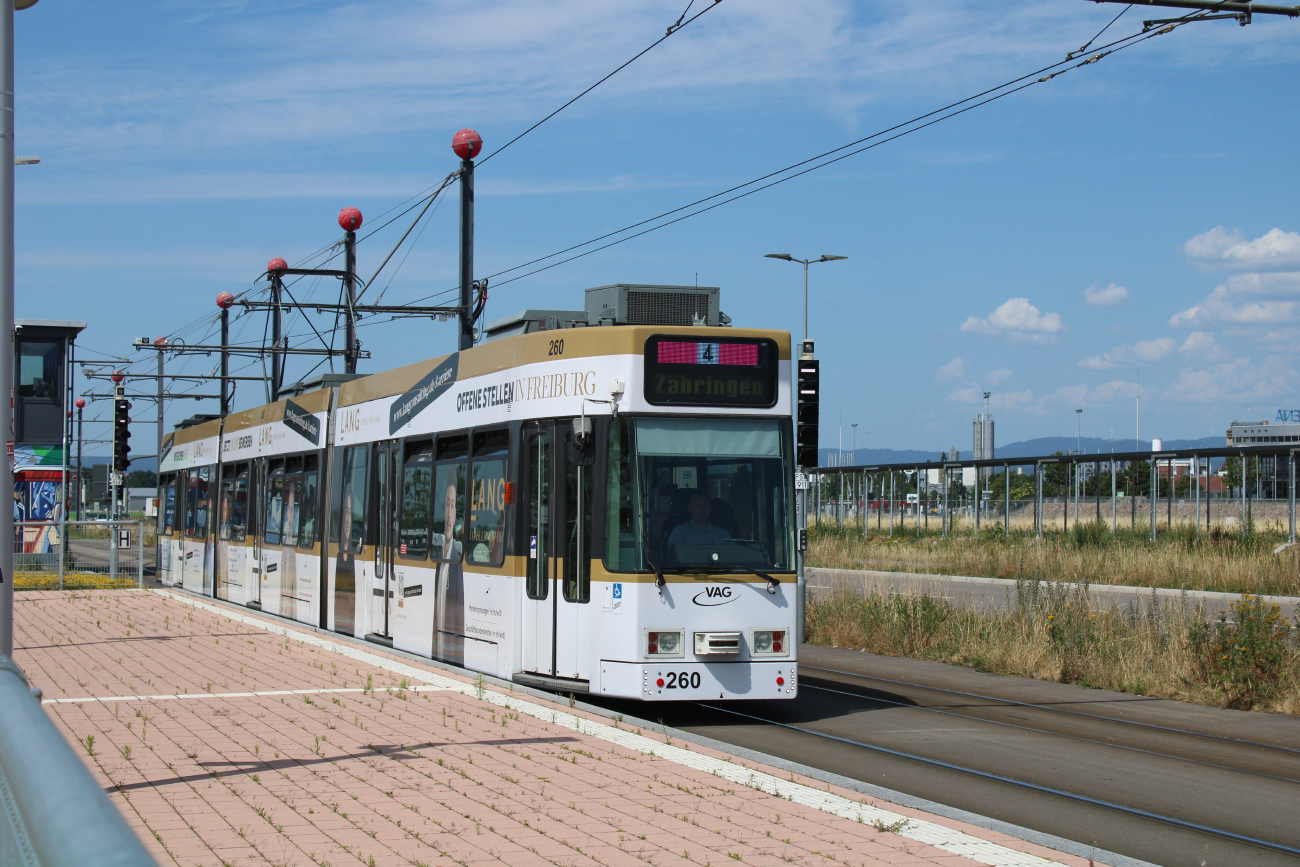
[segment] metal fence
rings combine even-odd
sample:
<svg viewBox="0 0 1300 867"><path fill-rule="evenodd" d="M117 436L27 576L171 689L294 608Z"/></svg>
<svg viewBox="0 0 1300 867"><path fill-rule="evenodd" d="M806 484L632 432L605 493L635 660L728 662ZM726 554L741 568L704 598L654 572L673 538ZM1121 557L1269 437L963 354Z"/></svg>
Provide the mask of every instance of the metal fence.
<svg viewBox="0 0 1300 867"><path fill-rule="evenodd" d="M818 468L811 476L809 496L805 498L808 521L860 526L864 532L887 523L889 533L936 528L946 535L960 524L976 531L999 524L1004 531L1031 529L1038 535L1056 529L1065 531L1082 523L1102 523L1114 531L1124 527L1149 533L1151 538L1180 524L1210 530L1246 533L1259 526L1278 525L1296 542L1297 498L1296 476L1300 447L1255 447L1164 451L1152 453L1083 454ZM1227 479L1211 472L1212 462L1235 461L1235 477ZM973 487L960 483L963 475L974 478ZM1133 496L1143 486L1152 496ZM1044 487L1064 489L1053 496ZM1032 495L1019 497L1017 488Z"/></svg>
<svg viewBox="0 0 1300 867"><path fill-rule="evenodd" d="M152 531L152 524L136 520L115 521L15 522L14 560L15 590L142 588L145 571L153 572L154 541L146 539L146 531Z"/></svg>
<svg viewBox="0 0 1300 867"><path fill-rule="evenodd" d="M151 857L40 705L39 690L32 690L22 672L8 656L0 655L0 864L21 867L156 867L157 862Z"/></svg>

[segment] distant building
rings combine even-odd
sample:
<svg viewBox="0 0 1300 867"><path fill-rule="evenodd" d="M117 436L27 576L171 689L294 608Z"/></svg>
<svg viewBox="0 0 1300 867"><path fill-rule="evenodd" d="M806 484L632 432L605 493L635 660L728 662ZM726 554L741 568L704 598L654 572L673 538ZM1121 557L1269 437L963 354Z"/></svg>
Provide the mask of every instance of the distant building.
<svg viewBox="0 0 1300 867"><path fill-rule="evenodd" d="M1254 422L1233 421L1226 433L1226 443L1229 447L1236 446L1252 446L1285 443L1300 443L1300 423L1274 423L1265 420Z"/></svg>
<svg viewBox="0 0 1300 867"><path fill-rule="evenodd" d="M1272 422L1267 420L1242 422L1234 420L1226 432L1226 446L1251 448L1271 445L1300 444L1300 410L1278 410L1276 417ZM1286 497L1290 482L1290 472L1286 460L1270 456L1261 456L1258 460L1258 469L1253 471L1254 483L1250 492L1251 496Z"/></svg>

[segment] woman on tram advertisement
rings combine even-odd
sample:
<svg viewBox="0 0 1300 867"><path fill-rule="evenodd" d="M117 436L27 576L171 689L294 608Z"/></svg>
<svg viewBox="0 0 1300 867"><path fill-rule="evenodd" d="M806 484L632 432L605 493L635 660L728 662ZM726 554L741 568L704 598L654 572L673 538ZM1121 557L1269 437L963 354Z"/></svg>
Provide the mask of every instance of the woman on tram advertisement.
<svg viewBox="0 0 1300 867"><path fill-rule="evenodd" d="M464 623L463 613L464 599L462 561L464 521L460 505L460 492L464 486L465 467L463 462L438 466L435 489L444 491L444 497L435 500L433 526L434 557L438 559L434 622L434 655L443 661L459 665L463 663Z"/></svg>

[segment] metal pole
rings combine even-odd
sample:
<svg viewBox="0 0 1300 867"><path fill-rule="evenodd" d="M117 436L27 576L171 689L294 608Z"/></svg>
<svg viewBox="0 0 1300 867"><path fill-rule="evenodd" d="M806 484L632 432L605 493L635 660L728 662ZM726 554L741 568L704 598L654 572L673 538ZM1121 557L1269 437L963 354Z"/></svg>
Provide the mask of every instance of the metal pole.
<svg viewBox="0 0 1300 867"><path fill-rule="evenodd" d="M84 483L82 450L83 440L83 419L84 407L77 407L77 457L76 461L77 469L78 513L78 520L84 520L85 508L85 487Z"/></svg>
<svg viewBox="0 0 1300 867"><path fill-rule="evenodd" d="M139 589L143 589L143 579L144 575L143 562L143 553L144 547L143 543L144 533L144 522L141 521L137 523L137 579Z"/></svg>
<svg viewBox="0 0 1300 867"><path fill-rule="evenodd" d="M1064 492L1063 503L1063 525L1064 531L1068 533L1069 524L1068 521L1069 517L1070 495L1073 489L1073 483L1072 479L1073 469L1073 462L1067 468L1067 483L1070 487Z"/></svg>
<svg viewBox="0 0 1300 867"><path fill-rule="evenodd" d="M1038 538L1042 538L1043 532L1043 481L1042 464L1039 462L1035 464L1035 479L1036 485L1034 523L1036 534Z"/></svg>
<svg viewBox="0 0 1300 867"><path fill-rule="evenodd" d="M803 260L804 282L804 318L803 339L807 342L808 336L808 270L809 260Z"/></svg>
<svg viewBox="0 0 1300 867"><path fill-rule="evenodd" d="M1295 490L1296 478L1295 452L1291 450L1288 454L1289 481L1288 490L1289 541L1293 545L1296 540L1296 494Z"/></svg>
<svg viewBox="0 0 1300 867"><path fill-rule="evenodd" d="M282 295L282 285L280 273L272 273L271 278L272 334L270 393L268 397L268 402L275 402L282 387L282 372L284 363L283 346L283 309L281 305Z"/></svg>
<svg viewBox="0 0 1300 867"><path fill-rule="evenodd" d="M1009 523L1011 506L1010 495L1010 469L1009 465L1004 465L1004 535L1009 537Z"/></svg>
<svg viewBox="0 0 1300 867"><path fill-rule="evenodd" d="M1167 459L1167 474L1170 485L1170 491L1167 500L1167 523L1169 528L1172 529L1172 507L1175 491L1174 466L1173 458Z"/></svg>
<svg viewBox="0 0 1300 867"><path fill-rule="evenodd" d="M796 588L796 605L800 614L796 619L796 640L799 644L805 641L805 623L802 615L804 611L806 587L804 573L804 564L805 556L801 545L796 545L796 552L797 581ZM801 534L806 540L807 532L807 490L796 491L797 522L799 530L803 530Z"/></svg>
<svg viewBox="0 0 1300 867"><path fill-rule="evenodd" d="M14 384L14 163L14 9L12 3L0 3L0 332L9 345L0 354L0 383L10 385L10 401L0 400L0 430L5 431L6 453L0 461L0 490L13 492L14 433L13 418ZM14 532L12 507L0 508L0 654L11 656L13 652L13 566Z"/></svg>
<svg viewBox="0 0 1300 867"><path fill-rule="evenodd" d="M1206 530L1207 533L1211 531L1211 494L1209 482L1211 464L1212 462L1210 458L1206 458L1206 519L1207 517Z"/></svg>
<svg viewBox="0 0 1300 867"><path fill-rule="evenodd" d="M356 295L356 235L354 230L348 230L345 235L345 270L348 274L344 279L347 308L345 318L345 374L356 374L359 344L357 340L355 307Z"/></svg>
<svg viewBox="0 0 1300 867"><path fill-rule="evenodd" d="M1094 476L1096 483L1096 520L1099 525L1101 522L1101 499L1100 476L1100 460L1094 462Z"/></svg>
<svg viewBox="0 0 1300 867"><path fill-rule="evenodd" d="M474 164L472 159L463 159L461 163L460 182L461 197L460 256L460 279L459 350L466 350L473 347L472 302L474 227ZM472 145L469 153L473 156Z"/></svg>
<svg viewBox="0 0 1300 867"><path fill-rule="evenodd" d="M1248 473L1247 471L1248 465L1244 450L1241 454L1241 519L1242 535L1244 539L1246 535L1247 507L1248 490L1247 492Z"/></svg>
<svg viewBox="0 0 1300 867"><path fill-rule="evenodd" d="M156 445L157 465L158 476L161 476L161 469L165 425L164 418L164 397L165 393L164 384L164 351L161 347L157 349L158 378L156 432L157 441Z"/></svg>
<svg viewBox="0 0 1300 867"><path fill-rule="evenodd" d="M1112 487L1112 534L1114 535L1117 531L1117 489L1116 466L1115 462L1112 457L1110 464Z"/></svg>
<svg viewBox="0 0 1300 867"><path fill-rule="evenodd" d="M921 532L922 488L922 483L921 468L918 466L915 470L915 476L917 496L917 509L915 513L915 528L918 538Z"/></svg>
<svg viewBox="0 0 1300 867"><path fill-rule="evenodd" d="M220 406L220 413L223 418L230 414L229 398L229 354L228 350L229 342L229 312L228 308L223 307L221 311L221 340L222 350L220 360L220 385L221 389ZM160 374L159 381L160 394L162 387L162 378ZM156 453L161 456L161 446ZM160 349L159 354L160 362L162 354ZM158 410L161 416L161 404Z"/></svg>
<svg viewBox="0 0 1300 867"><path fill-rule="evenodd" d="M941 526L941 535L946 538L949 528L949 495L950 481L948 468L946 462L942 466L942 477L943 487L942 494L943 512Z"/></svg>
<svg viewBox="0 0 1300 867"><path fill-rule="evenodd" d="M1157 536L1157 520L1156 516L1158 507L1158 495L1159 491L1157 465L1157 461L1153 459L1149 464L1150 470L1150 489L1149 506L1150 528L1150 540L1155 543Z"/></svg>
<svg viewBox="0 0 1300 867"><path fill-rule="evenodd" d="M891 521L890 525L889 536L892 538L894 526L894 511L895 489L895 476L894 471L891 470L890 475L890 509Z"/></svg>

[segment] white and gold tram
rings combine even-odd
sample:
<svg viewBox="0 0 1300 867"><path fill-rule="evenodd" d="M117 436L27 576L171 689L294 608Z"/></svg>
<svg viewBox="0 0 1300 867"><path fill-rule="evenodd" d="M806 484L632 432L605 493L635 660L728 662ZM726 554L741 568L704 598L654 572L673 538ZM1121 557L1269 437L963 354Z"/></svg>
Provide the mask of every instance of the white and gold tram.
<svg viewBox="0 0 1300 867"><path fill-rule="evenodd" d="M622 286L588 290L588 304L617 292L622 307L583 311L531 311L489 325L488 339L470 350L366 377L331 377L325 388L298 388L276 403L179 428L165 443L159 486L159 575L161 582L503 678L554 689L649 700L794 697L797 618L789 334L696 323L718 319L716 289Z"/></svg>

